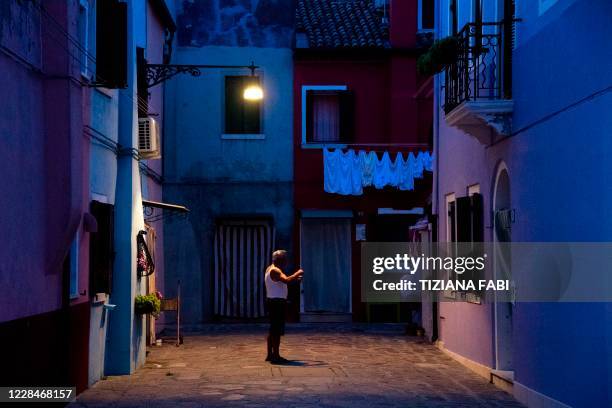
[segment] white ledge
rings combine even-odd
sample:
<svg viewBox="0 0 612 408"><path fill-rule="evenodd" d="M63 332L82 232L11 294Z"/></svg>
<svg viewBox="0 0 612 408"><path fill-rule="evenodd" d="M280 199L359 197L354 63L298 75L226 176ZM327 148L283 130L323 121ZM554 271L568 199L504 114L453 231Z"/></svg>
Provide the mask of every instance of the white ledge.
<svg viewBox="0 0 612 408"><path fill-rule="evenodd" d="M473 136L483 144L487 145L491 143L496 136L508 136L511 132L511 118L514 106L513 100L499 99L491 100L467 101L462 103L445 116L447 123Z"/></svg>

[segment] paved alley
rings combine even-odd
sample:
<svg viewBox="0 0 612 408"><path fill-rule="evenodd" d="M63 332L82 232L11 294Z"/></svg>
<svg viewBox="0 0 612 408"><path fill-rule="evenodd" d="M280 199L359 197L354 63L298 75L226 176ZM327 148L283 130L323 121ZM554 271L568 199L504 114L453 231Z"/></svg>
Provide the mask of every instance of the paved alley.
<svg viewBox="0 0 612 408"><path fill-rule="evenodd" d="M276 366L264 362L264 347L265 325L222 325L211 326L203 332L185 337L185 344L179 348L172 345L152 348L145 366L131 376L109 377L82 394L72 407L140 407L144 406L197 407L245 406L254 407L516 407L520 406L512 397L452 360L433 346L403 335L400 326L325 325L321 326L289 325L282 354L293 361L292 365Z"/></svg>

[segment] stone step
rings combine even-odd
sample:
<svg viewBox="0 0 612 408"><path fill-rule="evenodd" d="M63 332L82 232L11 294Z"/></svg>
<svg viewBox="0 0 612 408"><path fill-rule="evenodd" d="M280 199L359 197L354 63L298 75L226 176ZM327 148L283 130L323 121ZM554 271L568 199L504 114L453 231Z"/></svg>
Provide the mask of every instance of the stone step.
<svg viewBox="0 0 612 408"><path fill-rule="evenodd" d="M514 371L496 370L491 370L490 382L499 388L507 392L512 393L514 380Z"/></svg>

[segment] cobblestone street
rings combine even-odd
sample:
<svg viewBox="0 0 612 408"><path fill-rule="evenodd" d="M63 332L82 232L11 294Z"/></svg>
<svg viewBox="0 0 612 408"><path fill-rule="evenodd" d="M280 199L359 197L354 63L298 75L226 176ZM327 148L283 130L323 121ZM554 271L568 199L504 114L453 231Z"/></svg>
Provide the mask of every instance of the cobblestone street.
<svg viewBox="0 0 612 408"><path fill-rule="evenodd" d="M271 365L265 362L265 325L220 325L209 327L196 335L186 336L184 345L179 348L168 344L151 349L146 365L131 376L109 377L82 394L70 407L162 407L210 407L233 406L268 407L520 407L513 398L456 362L431 345L423 343L420 339L402 335L402 326L388 325L363 326L359 325L289 325L280 352L293 362L289 365Z"/></svg>

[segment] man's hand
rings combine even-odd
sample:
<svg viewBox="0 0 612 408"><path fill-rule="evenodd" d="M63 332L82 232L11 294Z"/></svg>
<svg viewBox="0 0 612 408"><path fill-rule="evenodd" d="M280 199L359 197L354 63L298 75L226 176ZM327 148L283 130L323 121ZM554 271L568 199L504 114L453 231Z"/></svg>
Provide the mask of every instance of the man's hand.
<svg viewBox="0 0 612 408"><path fill-rule="evenodd" d="M303 277L304 271L301 269L300 269L294 273L294 277L299 281L301 281Z"/></svg>

